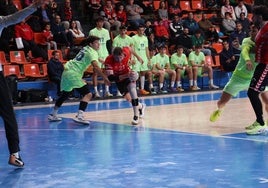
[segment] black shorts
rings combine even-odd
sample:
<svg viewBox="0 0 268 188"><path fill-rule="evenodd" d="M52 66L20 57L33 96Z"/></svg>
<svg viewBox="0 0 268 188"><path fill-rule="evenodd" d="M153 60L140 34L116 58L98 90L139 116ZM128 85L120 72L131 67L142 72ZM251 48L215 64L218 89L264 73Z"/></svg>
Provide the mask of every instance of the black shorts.
<svg viewBox="0 0 268 188"><path fill-rule="evenodd" d="M84 86L80 88L76 88L76 89L79 93L80 95L84 96L88 94L89 92L90 94L90 89L88 84L84 85Z"/></svg>
<svg viewBox="0 0 268 188"><path fill-rule="evenodd" d="M127 94L126 93L130 92L129 91L128 88L127 88L129 84L131 81L130 82L129 78L127 78L119 82L116 82L116 85L118 89L123 96Z"/></svg>
<svg viewBox="0 0 268 188"><path fill-rule="evenodd" d="M254 74L251 80L250 87L252 89L256 91L260 92L264 91L266 87L268 84L268 64L260 63L256 66L254 73Z"/></svg>

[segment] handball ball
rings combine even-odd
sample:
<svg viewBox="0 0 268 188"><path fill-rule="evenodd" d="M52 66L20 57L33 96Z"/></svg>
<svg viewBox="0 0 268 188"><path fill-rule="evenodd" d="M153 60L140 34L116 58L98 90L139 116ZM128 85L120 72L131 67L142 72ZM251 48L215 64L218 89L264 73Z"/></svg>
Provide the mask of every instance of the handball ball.
<svg viewBox="0 0 268 188"><path fill-rule="evenodd" d="M130 81L133 81L134 82L138 80L139 76L137 72L132 71L129 73L129 77Z"/></svg>

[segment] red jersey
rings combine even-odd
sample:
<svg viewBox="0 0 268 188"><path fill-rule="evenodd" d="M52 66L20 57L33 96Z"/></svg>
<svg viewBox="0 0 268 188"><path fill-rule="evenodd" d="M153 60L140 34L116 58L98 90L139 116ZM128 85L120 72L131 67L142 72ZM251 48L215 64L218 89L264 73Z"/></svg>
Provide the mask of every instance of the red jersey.
<svg viewBox="0 0 268 188"><path fill-rule="evenodd" d="M117 76L129 73L130 71L129 62L131 55L130 49L128 47L124 47L123 50L123 52L125 56L122 60L121 63L115 61L113 55L109 55L106 59L104 65L105 63L105 69L108 70L113 70L113 74L116 76Z"/></svg>
<svg viewBox="0 0 268 188"><path fill-rule="evenodd" d="M266 23L260 30L257 35L255 41L256 57L255 55L256 62L261 63L268 64L268 31L268 23Z"/></svg>

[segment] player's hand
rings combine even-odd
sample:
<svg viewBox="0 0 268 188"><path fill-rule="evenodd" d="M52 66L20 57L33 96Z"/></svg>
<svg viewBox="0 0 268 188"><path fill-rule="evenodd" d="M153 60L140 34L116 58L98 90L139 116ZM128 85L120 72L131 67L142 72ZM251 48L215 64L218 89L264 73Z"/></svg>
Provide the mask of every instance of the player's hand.
<svg viewBox="0 0 268 188"><path fill-rule="evenodd" d="M249 60L247 61L246 62L246 66L247 70L252 71L253 69L253 65L251 61Z"/></svg>

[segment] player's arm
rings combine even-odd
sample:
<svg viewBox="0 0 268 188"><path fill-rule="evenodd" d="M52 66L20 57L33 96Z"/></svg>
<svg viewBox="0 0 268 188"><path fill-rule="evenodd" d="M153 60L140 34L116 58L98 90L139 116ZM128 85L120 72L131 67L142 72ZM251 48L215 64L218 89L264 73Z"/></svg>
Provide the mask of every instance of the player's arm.
<svg viewBox="0 0 268 188"><path fill-rule="evenodd" d="M245 42L244 44L243 42L241 49L242 47L241 53L242 54L240 54L243 59L245 60L246 64L247 71L248 70L250 71L253 70L253 63L252 63L249 55L250 53L251 48L254 48L254 46L252 46L249 44Z"/></svg>
<svg viewBox="0 0 268 188"><path fill-rule="evenodd" d="M107 85L110 85L110 82L107 76L98 65L98 62L95 60L91 62L92 65L94 69L97 73L98 74L102 77L103 77L104 80Z"/></svg>

